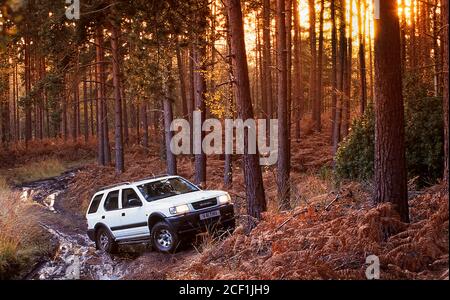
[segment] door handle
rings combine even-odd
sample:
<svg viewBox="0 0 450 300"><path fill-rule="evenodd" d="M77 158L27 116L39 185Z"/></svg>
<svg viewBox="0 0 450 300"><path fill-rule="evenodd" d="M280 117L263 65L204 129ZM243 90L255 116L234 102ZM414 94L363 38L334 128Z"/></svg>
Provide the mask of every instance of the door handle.
<svg viewBox="0 0 450 300"><path fill-rule="evenodd" d="M105 216L102 216L102 219L105 219Z"/></svg>
<svg viewBox="0 0 450 300"><path fill-rule="evenodd" d="M125 216L125 213L122 213L122 216Z"/></svg>

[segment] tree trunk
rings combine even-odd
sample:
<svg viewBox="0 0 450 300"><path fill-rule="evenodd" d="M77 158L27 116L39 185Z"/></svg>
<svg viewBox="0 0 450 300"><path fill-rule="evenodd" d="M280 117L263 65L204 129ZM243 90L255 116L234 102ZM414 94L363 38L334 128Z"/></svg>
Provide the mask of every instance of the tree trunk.
<svg viewBox="0 0 450 300"><path fill-rule="evenodd" d="M291 127L291 116L292 94L292 0L285 0L285 17L286 39L286 54L287 60L286 64L287 88L287 124L288 132L287 134L290 139ZM288 160L290 160L290 153L288 153Z"/></svg>
<svg viewBox="0 0 450 300"><path fill-rule="evenodd" d="M402 83L401 72L400 35L399 20L397 12L397 1L380 1L380 19L375 19L375 90L376 94L375 109L376 122L375 131L375 203L392 202L396 207L403 222L409 222L407 190L407 182L404 133L404 111L401 87Z"/></svg>
<svg viewBox="0 0 450 300"><path fill-rule="evenodd" d="M103 73L103 59L104 55L103 50L103 37L102 28L98 27L96 30L96 79L97 101L97 123L98 131L97 135L98 157L98 163L103 166L106 165L105 156L105 141L104 134L103 125L105 117L104 114L104 102Z"/></svg>
<svg viewBox="0 0 450 300"><path fill-rule="evenodd" d="M148 120L147 103L145 99L143 99L143 103L141 103L141 116L143 131L142 143L143 147L148 148L149 146L149 139Z"/></svg>
<svg viewBox="0 0 450 300"><path fill-rule="evenodd" d="M336 120L337 92L338 88L337 83L337 37L336 14L336 0L331 0L331 4L330 8L331 12L331 20L332 24L331 33L331 48L332 46L331 61L332 65L331 72L331 82L332 88L331 95L332 99L331 108L331 137L332 135L331 143L334 144L334 131L336 124Z"/></svg>
<svg viewBox="0 0 450 300"><path fill-rule="evenodd" d="M163 102L164 118L164 128L165 142L167 173L170 175L177 175L177 162L176 157L172 151L170 147L171 141L173 137L173 133L170 128L173 120L173 112L172 103L174 99L173 91L175 90L174 84L174 80L172 76L172 71L171 60L168 64L165 78L166 82L164 83L165 87Z"/></svg>
<svg viewBox="0 0 450 300"><path fill-rule="evenodd" d="M182 51L179 46L178 46L176 50L177 63L178 69L178 74L180 83L181 103L183 118L189 117L188 116L189 112L188 111L188 104L186 82L186 74L181 51Z"/></svg>
<svg viewBox="0 0 450 300"><path fill-rule="evenodd" d="M441 13L442 15L442 45L444 54L443 57L443 92L444 124L444 150L445 154L444 156L445 160L444 167L444 181L447 185L448 189L449 179L449 115L449 50L448 39L449 31L448 27L449 23L449 14L448 7L449 3L447 0L443 0L442 3Z"/></svg>
<svg viewBox="0 0 450 300"><path fill-rule="evenodd" d="M333 154L335 155L337 152L339 144L341 140L341 126L342 114L344 102L344 84L346 72L345 73L346 68L347 46L346 29L345 6L345 0L340 0L339 13L339 18L340 22L339 27L339 55L338 86L338 91L337 91L339 95L336 107L336 113L333 134Z"/></svg>
<svg viewBox="0 0 450 300"><path fill-rule="evenodd" d="M410 68L414 71L417 67L417 62L416 41L416 0L411 0L411 13L410 20L411 18L410 35L410 48L409 46L410 52Z"/></svg>
<svg viewBox="0 0 450 300"><path fill-rule="evenodd" d="M83 82L83 101L84 123L84 135L85 143L87 143L89 139L89 134L88 109L88 97L86 77L84 77Z"/></svg>
<svg viewBox="0 0 450 300"><path fill-rule="evenodd" d="M195 110L200 113L200 124L203 124L206 116L206 82L205 73L207 72L206 59L207 55L205 38L207 25L207 18L209 14L207 2L206 0L202 0L202 7L199 11L197 23L200 32L197 37L196 45L194 45L194 65L195 69L194 76L195 98ZM200 140L194 140L193 143L194 149L197 148L195 152L195 183L205 186L206 182L206 155L203 151L202 146L202 142L205 135L202 129L200 136Z"/></svg>
<svg viewBox="0 0 450 300"><path fill-rule="evenodd" d="M299 139L300 141L301 129L300 127L301 123L302 113L301 109L303 104L303 90L302 73L301 50L302 50L301 45L302 42L301 39L300 16L298 8L299 4L299 0L294 0L293 3L294 29L294 65L293 92L294 117L296 129L295 130L295 137L298 143Z"/></svg>
<svg viewBox="0 0 450 300"><path fill-rule="evenodd" d="M233 109L234 91L233 80L234 80L232 55L233 53L231 47L231 38L230 33L228 30L226 36L228 56L227 62L229 66L228 79L229 80L228 89L229 98L226 99L226 109L225 118L229 118L234 119ZM232 188L233 178L233 153L225 153L224 172L224 186L228 188ZM226 18L226 28L230 28L229 21L229 17L227 13ZM262 91L263 97L264 106L262 108L263 111L265 106L267 97L264 96L264 91ZM261 73L263 68L261 62ZM261 76L261 80L264 80L263 76ZM263 84L261 87L263 88Z"/></svg>
<svg viewBox="0 0 450 300"><path fill-rule="evenodd" d="M124 164L123 139L122 109L121 86L121 73L120 68L119 47L119 37L120 29L119 25L111 24L111 41L112 61L114 94L115 112L115 165L116 173L119 174L123 173L125 169Z"/></svg>
<svg viewBox="0 0 450 300"><path fill-rule="evenodd" d="M315 131L320 132L322 127L321 120L322 105L323 91L323 59L324 53L323 55L324 49L323 51L324 45L324 11L325 9L324 4L324 0L321 0L321 6L319 24L319 42L318 49L317 66L318 64L317 71L317 83L316 91L317 95L315 98L315 111L316 115L314 119L315 119Z"/></svg>
<svg viewBox="0 0 450 300"><path fill-rule="evenodd" d="M352 63L353 53L352 48L353 42L352 38L353 22L353 9L349 9L349 31L347 42L347 48L345 68L344 75L344 93L342 109L342 138L344 138L348 135L350 123L350 105L352 82ZM353 8L353 0L350 0L350 8Z"/></svg>
<svg viewBox="0 0 450 300"><path fill-rule="evenodd" d="M276 18L277 30L277 51L278 87L278 137L279 141L278 146L278 158L277 181L279 205L280 209L285 210L290 208L290 163L289 159L290 147L290 143L288 117L288 98L287 91L288 79L286 41L286 27L284 10L285 10L285 0L277 0Z"/></svg>
<svg viewBox="0 0 450 300"><path fill-rule="evenodd" d="M270 0L263 0L263 64L263 83L265 90L265 108L264 108L268 126L270 120L273 115L272 106L273 108L272 100L273 96L272 85L272 74L271 67L272 63L271 48L271 21Z"/></svg>
<svg viewBox="0 0 450 300"><path fill-rule="evenodd" d="M363 115L365 111L367 104L367 93L366 72L365 45L364 41L365 37L363 28L365 27L365 23L361 14L366 13L361 11L361 7L365 7L366 6L361 4L361 0L357 0L358 16L357 14L358 19L359 41L359 56L360 78L360 114Z"/></svg>
<svg viewBox="0 0 450 300"><path fill-rule="evenodd" d="M317 115L318 117L317 96L317 52L316 25L316 21L315 0L308 0L309 6L310 26L309 30L310 46L311 58L310 67L309 94L309 103L312 107L312 115L313 127L316 131L318 127L318 122Z"/></svg>
<svg viewBox="0 0 450 300"><path fill-rule="evenodd" d="M238 117L243 120L252 119L254 116L250 93L250 84L249 80L247 58L245 46L244 28L240 0L227 0L226 2L229 19L229 25L230 29L233 64L235 72L235 82ZM259 154L248 154L248 131L247 129L244 138L245 142L243 160L243 164L248 215L258 219L262 218L260 213L266 210L266 204L263 184L261 170L259 164Z"/></svg>
<svg viewBox="0 0 450 300"><path fill-rule="evenodd" d="M25 115L25 137L26 147L28 147L28 143L32 138L32 105L30 97L31 89L31 76L30 53L30 40L28 30L28 23L27 25L27 31L25 35L24 56L25 64L24 69L25 67L25 94L26 100L24 105Z"/></svg>

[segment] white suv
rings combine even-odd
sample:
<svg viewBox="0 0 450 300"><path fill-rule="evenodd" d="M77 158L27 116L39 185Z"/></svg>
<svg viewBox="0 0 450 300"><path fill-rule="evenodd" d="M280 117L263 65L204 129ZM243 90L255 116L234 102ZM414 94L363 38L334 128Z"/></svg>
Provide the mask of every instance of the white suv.
<svg viewBox="0 0 450 300"><path fill-rule="evenodd" d="M116 251L119 244L126 244L139 243L151 241L153 247L162 252L174 252L181 241L191 238L196 234L210 230L233 230L235 226L234 210L230 195L223 191L204 191L182 177L165 175L132 183L127 182L104 188L96 193L93 197L86 215L88 226L87 234L96 244L96 248L112 253Z"/></svg>

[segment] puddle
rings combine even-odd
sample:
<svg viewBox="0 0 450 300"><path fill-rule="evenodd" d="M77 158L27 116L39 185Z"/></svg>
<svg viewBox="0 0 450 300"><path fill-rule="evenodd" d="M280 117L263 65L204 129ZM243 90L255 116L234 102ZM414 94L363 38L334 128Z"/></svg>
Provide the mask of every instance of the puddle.
<svg viewBox="0 0 450 300"><path fill-rule="evenodd" d="M127 273L127 262L120 258L116 258L100 251L96 251L94 246L90 240L83 235L68 235L44 225L41 225L54 237L58 240L59 245L53 259L40 265L35 271L30 279L48 280L92 279L103 280L117 280L123 278Z"/></svg>
<svg viewBox="0 0 450 300"><path fill-rule="evenodd" d="M43 220L40 225L51 234L54 239L57 246L54 255L51 259L40 264L25 279L46 280L94 279L105 280L115 280L123 278L127 273L127 267L131 261L131 259L113 256L96 250L93 242L89 240L86 234L67 232L52 222L52 225L45 224L45 220ZM31 199L54 213L59 215L63 218L69 218L76 223L83 224L84 219L76 217L68 213L56 210L55 205L59 198L68 187L70 180L74 178L77 170L72 170L56 177L24 184L16 187L22 191L21 197L23 202Z"/></svg>

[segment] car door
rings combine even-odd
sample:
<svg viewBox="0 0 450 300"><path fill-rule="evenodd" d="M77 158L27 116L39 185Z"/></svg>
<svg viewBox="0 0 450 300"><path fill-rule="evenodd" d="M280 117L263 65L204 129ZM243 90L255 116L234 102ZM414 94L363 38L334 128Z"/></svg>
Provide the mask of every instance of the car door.
<svg viewBox="0 0 450 300"><path fill-rule="evenodd" d="M106 224L109 228L113 234L115 238L120 238L121 234L122 219L119 198L120 190L115 190L108 193L104 202L103 209L103 214L101 214L101 222Z"/></svg>
<svg viewBox="0 0 450 300"><path fill-rule="evenodd" d="M123 228L123 237L132 238L136 238L144 236L149 235L148 222L148 216L145 211L144 204L142 200L138 195L138 193L133 187L122 189L120 198L121 204L121 212Z"/></svg>

